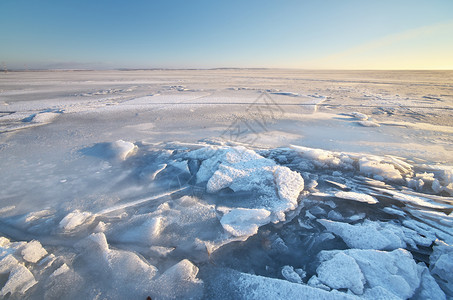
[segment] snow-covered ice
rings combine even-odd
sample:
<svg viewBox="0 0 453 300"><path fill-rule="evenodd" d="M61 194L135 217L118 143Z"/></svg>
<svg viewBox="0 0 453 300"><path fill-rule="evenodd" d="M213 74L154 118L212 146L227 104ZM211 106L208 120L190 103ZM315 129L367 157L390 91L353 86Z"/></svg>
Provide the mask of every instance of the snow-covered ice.
<svg viewBox="0 0 453 300"><path fill-rule="evenodd" d="M222 69L218 70L192 70L21 72L0 73L0 298L17 299L241 299L448 299L453 297L452 261L453 227L453 106L451 72L357 72Z"/></svg>

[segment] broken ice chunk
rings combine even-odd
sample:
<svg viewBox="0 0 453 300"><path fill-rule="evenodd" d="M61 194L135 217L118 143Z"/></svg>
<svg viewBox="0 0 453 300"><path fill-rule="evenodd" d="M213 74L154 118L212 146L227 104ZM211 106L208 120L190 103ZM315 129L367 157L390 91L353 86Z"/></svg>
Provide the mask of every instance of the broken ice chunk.
<svg viewBox="0 0 453 300"><path fill-rule="evenodd" d="M340 215L342 214L333 210L329 211L329 212L327 216L330 220L340 221L344 219L342 215Z"/></svg>
<svg viewBox="0 0 453 300"><path fill-rule="evenodd" d="M319 299L330 300L357 299L352 295L335 291L328 291L330 289L326 286L327 291L308 285L293 283L286 280L277 279L243 273L224 271L222 275L215 277L210 283L215 287L210 291L215 299L248 299L252 300L275 299Z"/></svg>
<svg viewBox="0 0 453 300"><path fill-rule="evenodd" d="M74 210L74 211L65 216L59 223L59 227L68 232L73 231L78 227L82 225L88 225L92 222L93 222L95 217L92 213L88 212L81 212L78 210Z"/></svg>
<svg viewBox="0 0 453 300"><path fill-rule="evenodd" d="M71 269L65 264L67 263L64 263L49 276L51 277L55 277L63 274L69 271Z"/></svg>
<svg viewBox="0 0 453 300"><path fill-rule="evenodd" d="M385 212L389 214L397 215L403 217L406 215L404 212L398 209L397 209L390 207L386 207L382 210Z"/></svg>
<svg viewBox="0 0 453 300"><path fill-rule="evenodd" d="M322 283L316 275L314 275L308 280L307 284L312 287L320 289L326 291L330 291L331 289L330 287Z"/></svg>
<svg viewBox="0 0 453 300"><path fill-rule="evenodd" d="M47 251L43 248L40 242L36 240L33 240L25 245L25 247L23 248L21 253L24 259L25 260L29 262L34 263L38 262L41 258L47 255Z"/></svg>
<svg viewBox="0 0 453 300"><path fill-rule="evenodd" d="M421 284L419 289L414 297L414 298L419 299L435 299L442 300L446 299L446 296L436 281L430 273L427 267L422 263L418 263L421 268Z"/></svg>
<svg viewBox="0 0 453 300"><path fill-rule="evenodd" d="M147 178L150 180L155 180L156 176L167 167L167 164L164 163L164 164L153 165L145 167L140 174L141 177Z"/></svg>
<svg viewBox="0 0 453 300"><path fill-rule="evenodd" d="M224 229L228 232L234 236L248 236L253 235L257 233L259 227L270 222L270 211L263 209L254 209L236 208L227 213L222 217L220 221Z"/></svg>
<svg viewBox="0 0 453 300"><path fill-rule="evenodd" d="M165 257L172 252L175 248L176 247L171 247L155 246L151 246L150 249L151 256L152 255L160 257Z"/></svg>
<svg viewBox="0 0 453 300"><path fill-rule="evenodd" d="M10 272L10 270L14 267L19 264L18 260L11 254L9 254L7 255L1 259L0 260L0 273L5 273Z"/></svg>
<svg viewBox="0 0 453 300"><path fill-rule="evenodd" d="M199 269L192 263L189 260L185 259L166 270L155 282L155 289L159 299L198 299L202 298L203 292L203 281L197 278L198 271Z"/></svg>
<svg viewBox="0 0 453 300"><path fill-rule="evenodd" d="M154 289L153 281L157 273L157 269L135 253L130 251L110 249L106 237L104 233L95 233L80 241L76 246L79 250L81 254L81 260L96 272L97 276L103 278L108 278L110 283L109 286L122 288L118 289L108 289L102 291L104 298L116 298L120 299L129 298L139 299Z"/></svg>
<svg viewBox="0 0 453 300"><path fill-rule="evenodd" d="M282 269L282 271L281 272L283 277L287 280L294 283L302 283L302 279L298 273L296 273L296 272L292 266L285 265Z"/></svg>
<svg viewBox="0 0 453 300"><path fill-rule="evenodd" d="M347 162L342 160L342 157L338 157L337 153L332 152L321 149L317 149L299 146L291 145L291 146L302 158L307 159L314 163L316 166L323 167L327 166L332 167L338 167L342 166L347 167L349 161Z"/></svg>
<svg viewBox="0 0 453 300"><path fill-rule="evenodd" d="M253 199L251 199L246 203L238 203L239 207L245 207L251 209L265 209L271 213L271 217L267 219L267 223L261 223L260 226L271 222L285 221L285 212L293 210L298 206L298 197L304 186L304 180L300 174L285 167L276 165L273 160L265 158L253 151L242 147L221 147L217 148L204 148L193 151L189 154L191 158L204 159L200 166L197 176L197 182L207 181L206 188L209 193L216 193L223 189L228 188L234 192L241 192L254 193Z"/></svg>
<svg viewBox="0 0 453 300"><path fill-rule="evenodd" d="M332 288L337 289L345 288L349 289L354 293L358 295L363 294L365 279L356 261L351 257L341 252L337 253L339 254L334 255L332 259L322 262L320 266L317 269L318 277L319 281L327 285Z"/></svg>
<svg viewBox="0 0 453 300"><path fill-rule="evenodd" d="M327 274L329 281L329 285L336 286L337 282L344 279L344 274L336 269L334 265L341 266L335 261L343 263L345 260L336 258L340 252L354 259L365 279L363 286L368 290L378 287L385 289L389 295L393 294L395 298L399 298L406 299L412 297L421 284L421 277L420 266L417 265L409 252L403 249L397 249L391 252L368 250L350 249L348 250L342 250L322 251L317 255L321 263L336 259L329 267L331 272ZM349 276L356 276L351 274Z"/></svg>
<svg viewBox="0 0 453 300"><path fill-rule="evenodd" d="M402 180L401 172L395 168L394 164L383 162L379 160L375 160L368 158L363 157L359 160L359 164L360 172L364 174L374 176L378 176L381 178L394 181L398 181Z"/></svg>
<svg viewBox="0 0 453 300"><path fill-rule="evenodd" d="M121 140L119 140L112 143L111 144L111 149L115 157L119 159L124 160L128 157L130 156L138 149L137 146L130 142L128 142Z"/></svg>
<svg viewBox="0 0 453 300"><path fill-rule="evenodd" d="M123 233L118 236L122 242L137 242L145 244L153 244L159 238L160 234L165 227L166 226L165 222L165 218L161 216L157 216L146 220L140 225L129 228Z"/></svg>
<svg viewBox="0 0 453 300"><path fill-rule="evenodd" d="M357 213L347 218L350 222L354 222L365 218L366 216L366 214L364 213Z"/></svg>
<svg viewBox="0 0 453 300"><path fill-rule="evenodd" d="M81 152L83 154L92 156L97 157L102 159L122 161L135 154L138 149L138 147L132 143L120 140L114 142L98 143L93 146L82 149Z"/></svg>
<svg viewBox="0 0 453 300"><path fill-rule="evenodd" d="M19 294L23 294L37 283L33 275L24 265L18 264L12 268L6 283L0 291L0 297L4 297L9 294L9 293L13 295L17 293Z"/></svg>
<svg viewBox="0 0 453 300"><path fill-rule="evenodd" d="M445 289L451 294L453 294L453 246L438 240L433 248L433 252L430 257L430 268L431 274L437 276L442 279L439 283Z"/></svg>
<svg viewBox="0 0 453 300"><path fill-rule="evenodd" d="M368 120L368 116L365 114L358 112L353 112L349 113L349 114L358 120Z"/></svg>
<svg viewBox="0 0 453 300"><path fill-rule="evenodd" d="M298 221L298 223L301 228L308 229L312 229L313 227L308 220L304 220L299 218Z"/></svg>
<svg viewBox="0 0 453 300"><path fill-rule="evenodd" d="M377 199L369 195L361 193L353 192L340 191L338 192L334 193L335 197L344 199L351 200L355 201L368 203L370 204L374 204L378 203Z"/></svg>
<svg viewBox="0 0 453 300"><path fill-rule="evenodd" d="M298 196L304 187L304 181L302 177L299 173L291 171L289 168L283 167L277 167L274 174L276 184L278 189L278 193L281 200L283 200L290 205L288 209L296 209L297 205Z"/></svg>
<svg viewBox="0 0 453 300"><path fill-rule="evenodd" d="M348 246L352 248L381 250L386 249L391 250L406 246L404 239L404 233L399 227L389 224L365 220L362 224L351 225L347 223L337 222L325 219L321 219L317 221L322 224L329 231L341 237Z"/></svg>
<svg viewBox="0 0 453 300"><path fill-rule="evenodd" d="M362 126L365 127L380 127L380 124L376 122L368 120L363 120L365 121L358 121L357 123Z"/></svg>
<svg viewBox="0 0 453 300"><path fill-rule="evenodd" d="M16 206L12 205L8 206L5 206L0 208L0 215L6 214L10 212L16 208Z"/></svg>

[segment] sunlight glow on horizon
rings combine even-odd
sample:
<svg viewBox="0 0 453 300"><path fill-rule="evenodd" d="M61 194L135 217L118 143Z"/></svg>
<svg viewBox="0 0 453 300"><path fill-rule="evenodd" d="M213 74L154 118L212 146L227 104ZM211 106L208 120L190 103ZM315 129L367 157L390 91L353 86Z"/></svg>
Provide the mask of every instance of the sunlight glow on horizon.
<svg viewBox="0 0 453 300"><path fill-rule="evenodd" d="M389 64L395 69L416 70L421 69L444 70L453 70L453 44L453 21L412 29L402 32L389 35L370 42L355 46L347 50L324 57L316 61L310 63L319 68L335 68L368 69L388 69ZM420 49L430 36L436 39L448 38L450 40L444 41L445 48L439 49L435 49L436 45L425 45L428 49ZM360 57L368 54L373 58L361 61ZM388 55L388 48L394 46L392 55Z"/></svg>

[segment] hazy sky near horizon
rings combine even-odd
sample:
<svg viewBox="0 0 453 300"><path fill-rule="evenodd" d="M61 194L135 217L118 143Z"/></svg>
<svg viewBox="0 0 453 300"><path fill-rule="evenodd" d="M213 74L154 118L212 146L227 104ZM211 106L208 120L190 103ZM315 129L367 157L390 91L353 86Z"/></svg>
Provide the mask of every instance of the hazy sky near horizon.
<svg viewBox="0 0 453 300"><path fill-rule="evenodd" d="M358 0L288 1L207 1L150 1L80 0L76 1L46 0L0 0L0 61L10 68L200 68L227 67L263 67L321 69L453 69L453 0L390 0L368 1Z"/></svg>

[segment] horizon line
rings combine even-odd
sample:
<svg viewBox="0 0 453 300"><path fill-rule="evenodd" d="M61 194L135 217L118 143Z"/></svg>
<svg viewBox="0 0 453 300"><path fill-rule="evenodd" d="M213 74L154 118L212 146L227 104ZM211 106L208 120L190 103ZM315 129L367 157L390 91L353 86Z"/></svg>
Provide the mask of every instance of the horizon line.
<svg viewBox="0 0 453 300"><path fill-rule="evenodd" d="M214 67L210 68L104 68L48 68L21 68L7 69L1 70L0 68L0 73L17 72L37 72L50 71L54 72L75 71L166 71L164 70L173 71L198 71L221 70L289 70L312 71L453 71L453 69L381 69L362 68L357 69L347 68L300 68L278 67Z"/></svg>

